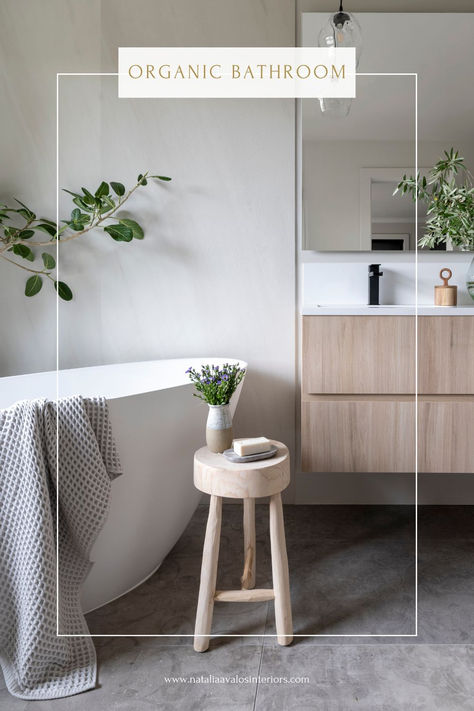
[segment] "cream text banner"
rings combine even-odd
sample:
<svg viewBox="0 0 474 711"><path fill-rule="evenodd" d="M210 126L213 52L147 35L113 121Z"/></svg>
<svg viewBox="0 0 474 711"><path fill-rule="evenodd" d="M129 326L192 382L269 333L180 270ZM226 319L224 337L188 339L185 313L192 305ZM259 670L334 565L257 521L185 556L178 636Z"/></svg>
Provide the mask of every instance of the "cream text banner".
<svg viewBox="0 0 474 711"><path fill-rule="evenodd" d="M155 47L120 47L119 52L119 73L118 90L120 98L347 98L355 98L355 48L293 48L289 47L263 48Z"/></svg>

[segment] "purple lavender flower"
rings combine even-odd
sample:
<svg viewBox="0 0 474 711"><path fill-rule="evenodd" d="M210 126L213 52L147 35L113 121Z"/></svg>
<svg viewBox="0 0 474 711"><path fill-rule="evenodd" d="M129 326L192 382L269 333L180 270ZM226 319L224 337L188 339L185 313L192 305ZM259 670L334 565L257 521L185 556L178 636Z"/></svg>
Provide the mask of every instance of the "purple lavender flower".
<svg viewBox="0 0 474 711"><path fill-rule="evenodd" d="M210 364L204 364L197 370L191 366L185 371L194 385L197 391L194 395L211 405L221 405L228 404L232 395L244 376L245 370L236 365L232 365L226 363L222 365Z"/></svg>

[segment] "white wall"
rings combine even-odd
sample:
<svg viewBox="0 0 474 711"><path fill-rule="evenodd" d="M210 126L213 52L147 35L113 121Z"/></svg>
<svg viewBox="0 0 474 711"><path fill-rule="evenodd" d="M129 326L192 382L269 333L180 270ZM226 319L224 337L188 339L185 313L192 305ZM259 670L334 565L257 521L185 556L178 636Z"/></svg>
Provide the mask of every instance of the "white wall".
<svg viewBox="0 0 474 711"><path fill-rule="evenodd" d="M237 435L264 434L294 444L295 309L294 200L294 102L289 100L220 101L118 100L115 78L72 78L61 79L60 124L60 185L70 188L97 183L102 178L130 182L146 168L173 176L172 184L147 187L129 207L146 228L146 240L129 244L117 244L101 233L63 247L60 275L75 289L75 300L60 308L60 364L63 368L134 360L214 354L239 357L249 361L249 371L235 423ZM294 5L283 0L243 1L140 0L132 3L121 0L41 0L41 4L20 0L4 0L0 12L2 82L10 100L0 112L2 149L8 151L8 170L3 169L0 200L14 196L30 201L39 211L54 214L55 186L55 71L115 71L118 45L258 45L294 45ZM24 277L6 264L0 264L2 290L9 306L0 313L1 376L55 368L55 301L48 289L29 301L22 295Z"/></svg>

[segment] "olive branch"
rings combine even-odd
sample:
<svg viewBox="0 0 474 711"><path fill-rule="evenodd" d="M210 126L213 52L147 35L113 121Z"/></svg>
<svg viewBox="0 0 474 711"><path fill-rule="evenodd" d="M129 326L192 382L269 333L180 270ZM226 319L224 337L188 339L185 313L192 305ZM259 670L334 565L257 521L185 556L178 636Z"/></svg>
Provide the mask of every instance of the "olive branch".
<svg viewBox="0 0 474 711"><path fill-rule="evenodd" d="M429 172L428 177L421 177L419 171L416 177L404 175L393 193L409 194L412 198L425 202L427 206L427 218L425 228L425 232L419 240L419 246L433 248L446 242L448 238L454 246L472 250L474 246L474 191L471 174L464 163L464 158L452 147L433 167Z"/></svg>
<svg viewBox="0 0 474 711"><path fill-rule="evenodd" d="M25 296L32 297L42 289L44 277L50 281L61 298L67 302L73 299L72 289L64 282L55 279L56 259L47 249L80 237L99 227L116 242L130 242L134 239L144 239L144 231L136 221L116 214L138 188L146 186L150 178L162 181L171 181L170 177L146 173L138 175L136 184L127 191L121 182L102 182L94 193L83 187L81 193L63 189L67 193L71 195L75 207L72 211L69 219L60 221L64 224L60 228L54 221L44 218L40 218L25 204L15 198L15 202L21 207L13 207L0 203L0 258L30 274L25 285ZM36 248L44 248L41 253L42 267L38 269L28 265L34 263L37 257ZM47 234L47 239L38 239L38 233ZM105 222L112 219L112 223Z"/></svg>

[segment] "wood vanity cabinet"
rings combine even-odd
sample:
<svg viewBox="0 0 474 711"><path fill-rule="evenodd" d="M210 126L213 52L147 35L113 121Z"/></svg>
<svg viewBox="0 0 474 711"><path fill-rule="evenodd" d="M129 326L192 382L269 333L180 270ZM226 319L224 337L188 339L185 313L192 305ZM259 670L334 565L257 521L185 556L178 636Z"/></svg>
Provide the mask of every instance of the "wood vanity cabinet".
<svg viewBox="0 0 474 711"><path fill-rule="evenodd" d="M406 394L415 392L415 318L410 316L303 316L303 365L302 369L303 391L310 394Z"/></svg>
<svg viewBox="0 0 474 711"><path fill-rule="evenodd" d="M418 463L420 472L443 472L474 473L474 316L421 316L419 320L418 332L419 351L419 395L418 414L419 432Z"/></svg>
<svg viewBox="0 0 474 711"><path fill-rule="evenodd" d="M414 402L407 399L397 401L371 398L365 399L356 396L334 399L305 396L302 403L302 470L312 472L408 472L414 470Z"/></svg>
<svg viewBox="0 0 474 711"><path fill-rule="evenodd" d="M474 395L474 316L421 316L419 320L418 330L419 348L419 394L468 395Z"/></svg>
<svg viewBox="0 0 474 711"><path fill-rule="evenodd" d="M303 472L414 472L415 466L415 316L318 316L303 316L301 447ZM418 467L420 472L474 472L474 438L471 433L474 423L474 318L470 316L420 316L418 320Z"/></svg>
<svg viewBox="0 0 474 711"><path fill-rule="evenodd" d="M474 420L474 397L440 398L425 396L420 396L418 407L418 464L420 472L433 473L474 473L474 438L473 434Z"/></svg>

